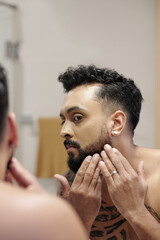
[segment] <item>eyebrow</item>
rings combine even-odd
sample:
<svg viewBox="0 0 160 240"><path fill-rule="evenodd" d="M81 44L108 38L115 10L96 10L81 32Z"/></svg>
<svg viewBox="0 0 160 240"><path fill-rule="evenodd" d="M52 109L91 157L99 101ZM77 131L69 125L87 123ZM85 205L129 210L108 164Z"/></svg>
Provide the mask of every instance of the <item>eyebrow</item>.
<svg viewBox="0 0 160 240"><path fill-rule="evenodd" d="M69 114L71 112L77 110L75 111L79 110L77 111L82 111L83 110L84 112L84 109L77 106L73 106L75 107L72 107L67 110L67 114ZM61 112L60 115L60 117L63 117L64 116Z"/></svg>

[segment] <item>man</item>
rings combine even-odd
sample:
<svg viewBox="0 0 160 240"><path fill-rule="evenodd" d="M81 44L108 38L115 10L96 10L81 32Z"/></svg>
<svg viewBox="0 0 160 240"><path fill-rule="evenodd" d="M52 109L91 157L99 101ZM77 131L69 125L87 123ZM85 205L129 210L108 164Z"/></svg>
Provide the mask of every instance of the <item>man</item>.
<svg viewBox="0 0 160 240"><path fill-rule="evenodd" d="M87 239L87 235L82 226L81 222L71 207L66 203L61 200L46 193L34 177L27 172L18 162L16 159L12 158L13 149L17 146L17 132L14 119L14 115L8 115L8 92L6 74L3 68L0 65L0 211L1 215L0 226L0 239L3 240L54 240L65 240L63 239L72 240L78 239L83 240ZM10 184L12 177L17 181L21 188ZM7 183L4 182L6 179Z"/></svg>
<svg viewBox="0 0 160 240"><path fill-rule="evenodd" d="M89 66L80 66L76 68L70 68L64 73L59 76L59 80L62 84L67 94L63 103L60 115L62 122L61 136L65 139L64 144L68 153L68 163L70 170L65 177L60 175L55 175L55 178L59 180L63 186L58 193L71 202L79 214L85 225L88 232L90 231L90 238L96 240L101 239L114 240L118 239L129 240L143 239L148 240L153 239L158 240L160 232L159 218L160 214L160 195L158 190L160 181L160 150L147 149L137 146L133 143L133 135L138 122L141 108L141 103L143 99L140 91L136 86L133 80L126 78L113 70L97 68L93 65ZM103 175L102 191L100 186L102 181L100 174ZM92 225L92 217L96 218Z"/></svg>

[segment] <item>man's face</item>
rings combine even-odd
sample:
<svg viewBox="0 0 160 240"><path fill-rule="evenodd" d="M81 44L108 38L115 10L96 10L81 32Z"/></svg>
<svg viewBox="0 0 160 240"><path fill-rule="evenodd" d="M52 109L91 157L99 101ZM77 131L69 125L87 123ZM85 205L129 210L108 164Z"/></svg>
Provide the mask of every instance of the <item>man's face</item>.
<svg viewBox="0 0 160 240"><path fill-rule="evenodd" d="M95 98L95 91L98 90L99 86L98 84L91 84L93 85L88 85L77 87L70 91L67 95L62 106L60 115L62 120L61 136L65 138L64 144L67 150L69 156L68 161L69 166L72 171L77 172L82 163L84 159L87 155L92 155L95 153L100 153L106 143L112 144L108 135L107 124L107 120L106 113L104 113L101 103Z"/></svg>

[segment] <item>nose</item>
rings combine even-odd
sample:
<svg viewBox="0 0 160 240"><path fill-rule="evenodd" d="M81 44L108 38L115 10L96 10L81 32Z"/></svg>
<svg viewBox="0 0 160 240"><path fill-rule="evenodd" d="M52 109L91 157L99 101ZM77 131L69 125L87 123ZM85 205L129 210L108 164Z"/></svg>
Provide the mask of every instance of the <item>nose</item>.
<svg viewBox="0 0 160 240"><path fill-rule="evenodd" d="M60 132L60 136L64 138L72 138L73 136L73 132L72 128L71 123L65 122L62 127Z"/></svg>

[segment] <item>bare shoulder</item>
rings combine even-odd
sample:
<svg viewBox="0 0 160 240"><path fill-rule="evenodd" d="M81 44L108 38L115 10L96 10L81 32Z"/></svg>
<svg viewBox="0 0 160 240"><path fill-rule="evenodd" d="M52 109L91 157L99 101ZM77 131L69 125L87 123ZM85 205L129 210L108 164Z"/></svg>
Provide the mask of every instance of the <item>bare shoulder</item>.
<svg viewBox="0 0 160 240"><path fill-rule="evenodd" d="M156 190L160 183L160 149L143 148L139 148L138 151L138 157L139 161L143 161L144 162L144 166L145 174L147 180L150 187L150 189Z"/></svg>
<svg viewBox="0 0 160 240"><path fill-rule="evenodd" d="M7 185L0 184L0 192L1 196L0 209L1 214L0 235L3 240L21 240L19 239L28 240L33 240L37 239L42 240L53 240L51 239L61 240L65 239L70 240L76 240L74 239L82 240L86 240L86 234L81 222L75 212L69 204L63 200L57 197L46 194L29 193L25 191L6 186Z"/></svg>
<svg viewBox="0 0 160 240"><path fill-rule="evenodd" d="M158 158L159 157L160 159L160 149L148 148L139 147L139 150L142 155L147 155Z"/></svg>
<svg viewBox="0 0 160 240"><path fill-rule="evenodd" d="M158 172L158 173L160 177L160 149L146 149L145 155L146 161L147 161L150 168Z"/></svg>
<svg viewBox="0 0 160 240"><path fill-rule="evenodd" d="M140 148L140 160L144 161L144 163L145 174L147 181L148 185L148 189L146 197L146 204L149 211L154 215L159 222L160 220L160 195L159 191L160 179L160 149Z"/></svg>
<svg viewBox="0 0 160 240"><path fill-rule="evenodd" d="M143 148L139 148L139 154L140 160L143 160L147 167L148 165L149 169L152 165L154 168L156 164L157 165L156 169L159 168L160 170L160 149Z"/></svg>

